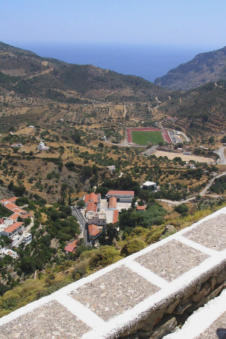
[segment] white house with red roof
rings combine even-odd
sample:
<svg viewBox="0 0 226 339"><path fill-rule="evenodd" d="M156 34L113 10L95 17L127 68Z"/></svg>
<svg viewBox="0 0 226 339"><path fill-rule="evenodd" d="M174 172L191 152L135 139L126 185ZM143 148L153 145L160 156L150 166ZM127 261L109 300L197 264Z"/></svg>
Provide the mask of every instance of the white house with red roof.
<svg viewBox="0 0 226 339"><path fill-rule="evenodd" d="M16 223L12 223L10 226L6 226L4 229L0 230L0 235L4 235L11 238L16 234L23 230L23 223L21 222L14 222Z"/></svg>

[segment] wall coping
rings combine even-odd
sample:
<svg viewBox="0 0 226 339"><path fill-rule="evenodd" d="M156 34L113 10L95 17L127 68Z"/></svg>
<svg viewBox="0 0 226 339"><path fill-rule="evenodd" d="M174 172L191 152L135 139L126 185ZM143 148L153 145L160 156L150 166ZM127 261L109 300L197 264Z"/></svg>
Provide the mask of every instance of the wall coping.
<svg viewBox="0 0 226 339"><path fill-rule="evenodd" d="M45 307L55 308L56 304L69 315L75 317L62 324L56 323L56 317L47 313L48 331L52 332L50 337L54 339L55 327L58 328L59 333L69 333L68 326L74 326L75 322L79 331L72 338L96 339L107 338L115 338L125 331L136 325L148 315L168 300L173 299L177 296L183 294L184 290L226 264L226 208L223 208L192 225L160 241L85 278L70 284L48 296L44 297L21 308L0 319L0 333L10 333L13 339L25 321L30 322L30 326L25 330L24 337L28 336L35 337L34 327L41 325L41 319L36 315L43 314ZM175 250L175 261L173 256ZM148 266L152 265L153 269Z"/></svg>

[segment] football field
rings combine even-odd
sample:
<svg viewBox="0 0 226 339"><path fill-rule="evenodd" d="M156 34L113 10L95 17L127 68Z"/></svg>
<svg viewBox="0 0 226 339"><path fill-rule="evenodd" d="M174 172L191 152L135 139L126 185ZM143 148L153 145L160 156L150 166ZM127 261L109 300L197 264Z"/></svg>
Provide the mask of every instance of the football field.
<svg viewBox="0 0 226 339"><path fill-rule="evenodd" d="M156 145L160 143L160 142L164 142L164 140L160 131L132 131L132 142L138 145L142 145L144 146L149 144Z"/></svg>

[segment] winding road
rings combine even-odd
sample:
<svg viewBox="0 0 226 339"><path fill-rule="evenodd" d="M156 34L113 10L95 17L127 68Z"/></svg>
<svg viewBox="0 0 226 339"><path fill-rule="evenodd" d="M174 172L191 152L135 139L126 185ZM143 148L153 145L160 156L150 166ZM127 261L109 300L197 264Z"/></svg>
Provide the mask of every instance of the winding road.
<svg viewBox="0 0 226 339"><path fill-rule="evenodd" d="M218 161L217 162L217 163L222 165L226 165L226 147L223 146L221 147L217 150L215 152L219 157Z"/></svg>
<svg viewBox="0 0 226 339"><path fill-rule="evenodd" d="M159 201L167 203L170 205L177 206L182 204L187 203L193 200L195 200L198 195L202 196L201 197L205 196L212 185L216 179L220 178L221 177L226 175L226 171L222 173L215 176L211 179L210 180L202 191L194 196L189 198L185 200L175 201L164 199L156 199Z"/></svg>

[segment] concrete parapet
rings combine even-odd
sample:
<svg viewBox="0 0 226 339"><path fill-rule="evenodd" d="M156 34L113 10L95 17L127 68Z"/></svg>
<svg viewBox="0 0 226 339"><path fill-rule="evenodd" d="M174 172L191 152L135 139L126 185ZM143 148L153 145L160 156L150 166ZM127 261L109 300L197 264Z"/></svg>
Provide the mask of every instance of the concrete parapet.
<svg viewBox="0 0 226 339"><path fill-rule="evenodd" d="M182 325L191 314L210 300L219 295L226 286L226 208L223 208L193 225L118 262L87 277L69 285L50 295L32 303L0 319L0 339L7 338L82 338L86 339L117 338L161 338L175 330L178 326ZM223 307L226 313L226 302Z"/></svg>

